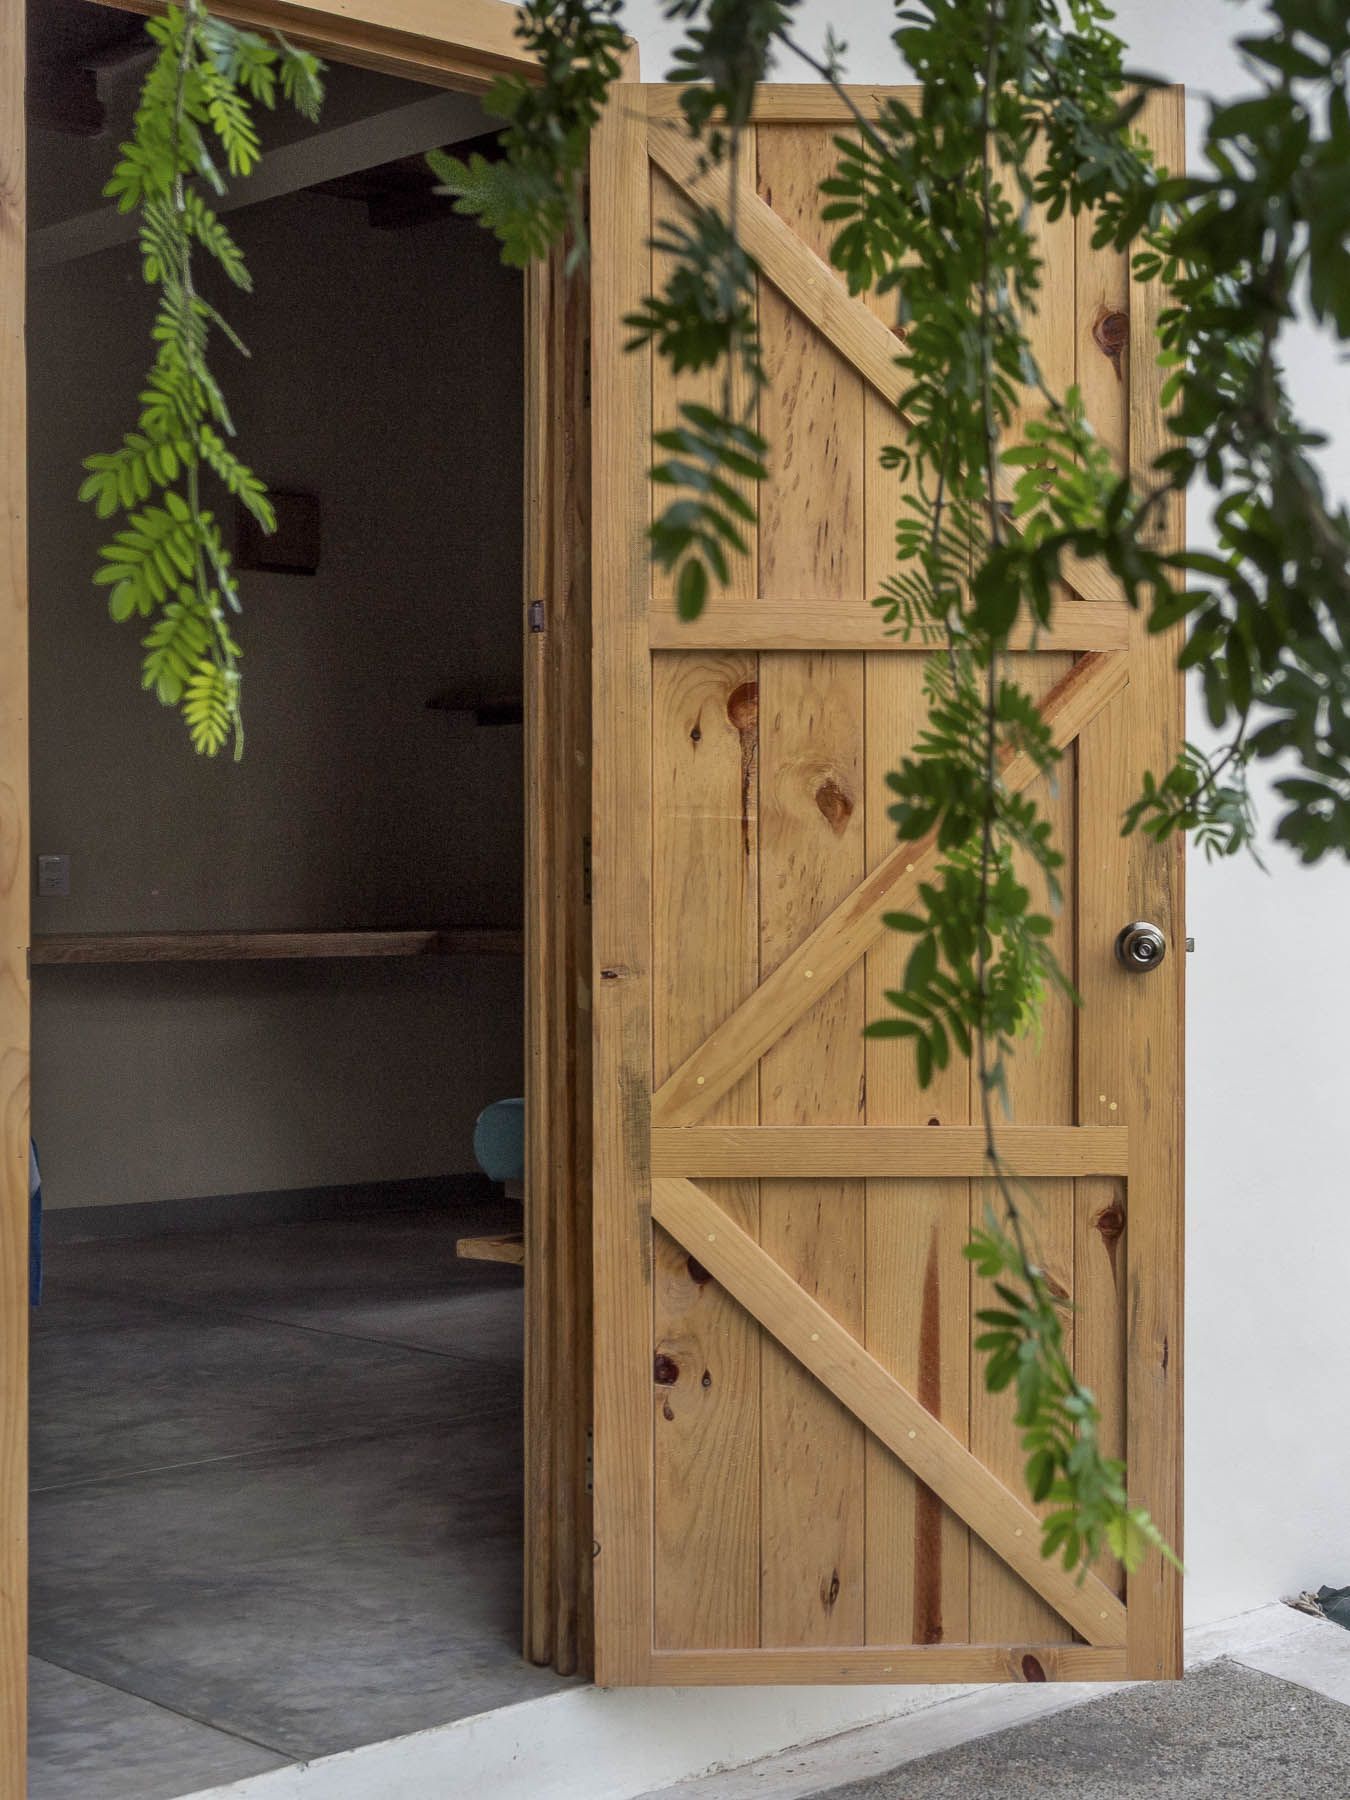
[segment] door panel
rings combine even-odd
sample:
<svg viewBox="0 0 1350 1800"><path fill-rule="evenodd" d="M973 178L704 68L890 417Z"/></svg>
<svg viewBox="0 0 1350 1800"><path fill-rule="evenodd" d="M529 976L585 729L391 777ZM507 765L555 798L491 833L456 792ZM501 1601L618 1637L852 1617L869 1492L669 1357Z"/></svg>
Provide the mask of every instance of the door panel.
<svg viewBox="0 0 1350 1800"><path fill-rule="evenodd" d="M758 406L772 455L753 552L693 626L676 619L669 582L646 566L648 431L708 388L624 348L621 318L662 277L645 240L691 190L726 203L726 175L701 177L667 89L630 87L612 106L593 144L595 1187L597 1676L603 1683L1083 1679L1179 1674L1179 1582L1156 1561L1128 1583L1110 1558L1081 1582L1042 1559L1008 1395L986 1395L971 1320L985 1299L961 1251L986 1202L970 1071L962 1064L919 1091L905 1049L861 1036L899 978L905 946L880 923L922 880L933 846L895 843L884 782L923 724L922 653L884 632L868 601L890 564L900 478L877 468L880 446L897 438L895 342L884 310L850 298L828 267L817 193L849 114L824 90L766 89L742 153L741 227L759 267L758 317L771 384ZM1051 1276L1073 1302L1072 1353L1130 1467L1130 1490L1179 1544L1180 860L1177 849L1119 838L1119 818L1144 769L1168 761L1181 730L1172 644L1148 636L1104 570L1076 564L1053 630L1016 660L1065 754L1053 789L1019 758L1004 769L1009 787L1038 786L1069 862L1056 946L1090 1003L1081 1016L1059 998L1015 1060L1010 1158L1037 1190L1033 1230ZM1053 382L1082 385L1104 441L1142 471L1164 432L1148 330L1154 299L1067 219L1047 230L1047 294L1032 335ZM1111 949L1121 923L1147 915L1164 927L1174 954L1144 981L1118 970ZM1146 116L1165 163L1179 163L1180 98L1153 96ZM1104 311L1128 312L1137 351L1112 364L1092 334Z"/></svg>

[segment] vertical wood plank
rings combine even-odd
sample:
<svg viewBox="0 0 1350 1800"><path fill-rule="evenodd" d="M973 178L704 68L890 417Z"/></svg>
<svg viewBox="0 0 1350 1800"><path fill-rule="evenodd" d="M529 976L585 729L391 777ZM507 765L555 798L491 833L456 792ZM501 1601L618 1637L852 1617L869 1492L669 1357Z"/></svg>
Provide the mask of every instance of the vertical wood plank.
<svg viewBox="0 0 1350 1800"><path fill-rule="evenodd" d="M1181 1555L1183 1494L1182 1281L1184 1254L1183 1202L1184 844L1177 838L1163 846L1137 845L1131 870L1129 918L1149 918L1162 928L1169 946L1166 962L1132 988L1130 1037L1133 1053L1127 1117L1137 1147L1132 1147L1126 1252L1128 1409L1127 1466L1131 1495L1145 1505L1177 1554ZM1131 679L1132 765L1137 780L1146 766L1161 771L1173 761L1184 739L1184 686L1175 669L1179 632L1149 635L1140 614L1132 619ZM1128 1582L1128 1666L1131 1676L1154 1679L1182 1675L1182 1601L1180 1572L1155 1554ZM1135 285L1130 310L1129 463L1137 486L1148 487L1152 463L1168 442L1156 349L1156 324L1164 298L1155 286ZM1163 167L1180 172L1185 161L1183 89L1175 87L1150 93L1139 121ZM1158 544L1175 549L1185 541L1184 500L1176 497L1156 516Z"/></svg>
<svg viewBox="0 0 1350 1800"><path fill-rule="evenodd" d="M864 874L863 750L863 669L860 655L773 654L760 657L761 797L760 842L761 968L766 975ZM762 1642L779 1646L863 1641L864 1632L865 1447L862 1427L774 1344L764 1343L762 1368ZM760 589L765 598L818 594L860 597L863 583L863 397L859 378L766 283L760 293L761 334L771 385L761 407L762 428L772 447L773 468L761 502ZM861 969L854 969L760 1063L760 1118L766 1123L857 1123L862 1121L864 992ZM862 1332L866 1202L863 1183L773 1181L761 1189L761 1242L845 1325ZM815 250L827 251L818 187L832 160L827 133L787 126L759 129L757 182L760 194Z"/></svg>
<svg viewBox="0 0 1350 1800"><path fill-rule="evenodd" d="M595 1408L596 1680L603 1686L641 1681L649 1663L652 1639L652 1265L649 1158L651 1067L651 804L650 663L646 627L649 580L644 534L651 390L649 353L626 353L623 319L646 289L649 181L643 91L635 83L614 89L591 146L592 314L593 891Z"/></svg>
<svg viewBox="0 0 1350 1800"><path fill-rule="evenodd" d="M1008 1086L1013 1115L1022 1124L1071 1122L1075 1117L1076 1018L1068 997L1053 990L1045 995L1036 1032L1019 1041L1009 1069ZM1028 338L1052 392L1064 393L1074 380L1075 226L1068 216L1050 224L1040 213L1034 226L1043 266L1037 309L1024 320ZM974 1640L1063 1642L1069 1635L1063 1621L1008 1570L981 1541L971 1541L971 1629ZM1074 972L1076 748L1069 747L1052 784L1038 784L1037 801L1067 862L1060 875L1065 900L1055 917L1051 946L1071 979ZM1072 1182L1037 1179L1033 1199L1021 1202L1027 1232L1048 1276L1066 1299L1072 1298L1074 1273L1074 1198ZM1022 1490L1025 1459L1009 1393L989 1395L984 1387L984 1356L973 1352L970 1448L1016 1491ZM1069 671L1073 658L1060 654L1036 653L1011 657L1010 673L1038 699ZM1016 442L1025 424L1045 411L1040 397L1026 392L1007 439ZM972 1185L972 1227L981 1224L987 1205L998 1203L987 1183ZM971 1315L991 1303L990 1285L971 1272ZM1045 882L1019 859L1019 874L1031 885L1034 905L1046 906ZM972 1333L983 1329L972 1317ZM1061 591L1061 604L1073 604Z"/></svg>
<svg viewBox="0 0 1350 1800"><path fill-rule="evenodd" d="M557 1078L558 941L552 926L556 853L548 747L556 734L554 637L524 632L524 792L537 800L525 808L525 1244L524 1410L525 1520L522 1621L525 1656L536 1664L554 1659L555 1502L553 1472L557 1412L554 1404L553 1229L567 1172L559 1150L550 1081ZM549 420L550 380L559 346L554 320L554 277L552 263L535 263L525 272L524 355L525 502L524 605L543 594L554 551L553 450Z"/></svg>
<svg viewBox="0 0 1350 1800"><path fill-rule="evenodd" d="M593 1409L592 1168L592 970L588 864L591 827L591 768L590 423L588 397L589 289L586 278L566 275L561 251L555 252L556 290L561 292L562 426L557 443L563 471L558 480L562 517L556 578L564 627L558 642L561 734L555 766L564 794L559 810L566 821L567 841L564 968L566 1010L559 1009L568 1040L564 1050L571 1085L568 1118L568 1178L571 1198L572 1276L567 1317L557 1348L575 1364L575 1414L570 1426L575 1447L571 1469L575 1627L570 1639L559 1607L557 1668L570 1650L574 1671L589 1676L594 1667L593 1542L590 1455Z"/></svg>
<svg viewBox="0 0 1350 1800"><path fill-rule="evenodd" d="M17 1795L25 1792L27 1584L27 1499L29 1036L29 992L26 965L29 928L28 672L26 536L26 378L24 352L25 255L24 0L0 0L0 390L5 406L4 444L0 456L0 1158L0 1513L0 1790Z"/></svg>
<svg viewBox="0 0 1350 1800"><path fill-rule="evenodd" d="M866 1188L866 1344L870 1351L964 1442L969 1434L969 1267L962 1254L967 1232L969 1183L963 1180L903 1181L874 1178ZM866 1634L871 1644L963 1642L969 1638L969 1531L885 1446L868 1436L866 1468ZM866 657L866 832L869 869L895 847L895 826L888 816L887 775L910 749L926 716L922 657L875 654ZM910 1045L896 1040L869 1040L866 1045L866 1117L868 1125L958 1125L970 1121L970 1068L958 1055L925 1091L918 1088ZM903 441L904 427L878 395L866 395L866 579L869 596L895 568L894 532L906 487L898 473L880 468L881 448ZM891 1011L884 994L901 986L909 943L890 932L866 958L866 1014L871 1021ZM872 303L882 317L894 318L894 297Z"/></svg>
<svg viewBox="0 0 1350 1800"><path fill-rule="evenodd" d="M1078 862L1077 965L1080 996L1077 1116L1081 1122L1122 1122L1120 1107L1132 1055L1131 981L1113 957L1114 936L1125 920L1132 854L1143 840L1122 838L1120 824L1137 778L1130 756L1129 690L1088 725L1078 742ZM1123 1181L1084 1178L1075 1184L1075 1374L1094 1394L1102 1415L1101 1442L1108 1456L1125 1456L1125 1288L1128 1197ZM1084 214L1077 229L1076 377L1092 427L1123 470L1128 459L1130 281L1126 255L1091 247L1092 218ZM1117 1592L1124 1593L1123 1570L1110 1555L1101 1558L1095 1572Z"/></svg>
<svg viewBox="0 0 1350 1800"><path fill-rule="evenodd" d="M653 661L653 993L663 999L653 1012L655 1078L658 1083L752 991L758 980L758 657L673 651ZM760 1642L760 1332L755 1323L671 1238L654 1233L654 1464L657 1501L654 1526L654 1636L657 1647L743 1648ZM681 404L723 405L722 370L676 375L657 357L652 370L652 418L658 428L675 424ZM709 1191L750 1233L759 1232L758 1182L709 1183ZM718 1104L709 1121L752 1126L759 1118L758 1084L752 1073ZM753 598L757 591L757 540L749 534L749 555L732 559L729 584L707 602ZM652 220L678 219L686 209L669 182L652 168ZM756 133L750 129L741 144L741 181L753 189ZM741 414L751 399L742 373L732 370L732 405ZM652 290L660 292L671 270L668 257L652 253ZM652 569L652 593L666 599L673 593L674 574Z"/></svg>

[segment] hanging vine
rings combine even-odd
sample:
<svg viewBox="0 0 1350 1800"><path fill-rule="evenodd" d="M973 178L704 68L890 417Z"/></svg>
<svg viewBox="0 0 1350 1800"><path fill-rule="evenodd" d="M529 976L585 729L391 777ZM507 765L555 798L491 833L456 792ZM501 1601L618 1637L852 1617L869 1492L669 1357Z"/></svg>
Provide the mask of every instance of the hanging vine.
<svg viewBox="0 0 1350 1800"><path fill-rule="evenodd" d="M218 157L231 178L247 177L257 165L261 147L250 103L273 109L279 92L307 119L316 120L322 99L321 65L313 55L211 18L198 0L187 0L146 25L158 51L144 83L128 140L104 191L123 212L138 211L142 274L160 292L151 335L156 348L135 428L112 452L89 455L80 495L105 520L121 514L121 528L101 550L94 583L110 588L109 609L115 621L151 620L143 642L142 684L164 704L179 708L195 751L214 757L232 738L236 759L243 753L240 656L231 618L240 611L240 592L220 523L204 501L204 477L241 503L267 532L276 524L264 484L230 447L236 428L208 358L214 333L247 355L243 341L195 283L193 253L204 251L236 288L248 293L252 283L242 251L202 191L227 192Z"/></svg>

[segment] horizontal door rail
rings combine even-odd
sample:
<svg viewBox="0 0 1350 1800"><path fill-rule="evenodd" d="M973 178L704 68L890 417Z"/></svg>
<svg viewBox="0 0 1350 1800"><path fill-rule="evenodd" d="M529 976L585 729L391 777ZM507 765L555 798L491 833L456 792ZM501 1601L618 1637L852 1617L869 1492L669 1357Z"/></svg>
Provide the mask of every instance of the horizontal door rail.
<svg viewBox="0 0 1350 1800"><path fill-rule="evenodd" d="M682 650L843 651L848 650L931 653L943 646L923 633L907 634L885 624L879 610L870 603L837 599L733 600L716 596L696 620L684 621L666 600L654 601L649 618L649 641L653 649ZM1035 631L1022 623L1011 636L1010 649L1083 653L1127 648L1130 615L1124 605L1111 602L1080 601L1069 598L1057 605L1050 627Z"/></svg>
<svg viewBox="0 0 1350 1800"><path fill-rule="evenodd" d="M919 1127L805 1127L735 1127L657 1128L652 1131L651 1166L653 1176L790 1178L869 1177L925 1178L988 1176L983 1129L975 1126ZM1123 1176L1128 1174L1128 1129L1123 1126L1007 1126L999 1131L1000 1154L1014 1174L1029 1177Z"/></svg>

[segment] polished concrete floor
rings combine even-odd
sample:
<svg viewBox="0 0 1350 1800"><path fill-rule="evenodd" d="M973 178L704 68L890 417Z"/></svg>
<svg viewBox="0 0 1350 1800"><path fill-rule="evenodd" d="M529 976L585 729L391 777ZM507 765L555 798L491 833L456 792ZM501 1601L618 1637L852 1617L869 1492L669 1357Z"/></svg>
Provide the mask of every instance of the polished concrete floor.
<svg viewBox="0 0 1350 1800"><path fill-rule="evenodd" d="M519 1659L522 1309L519 1272L454 1260L454 1236L506 1223L498 1209L421 1210L406 1213L60 1245L48 1251L46 1297L33 1325L31 1800L160 1800L544 1694L562 1684Z"/></svg>

